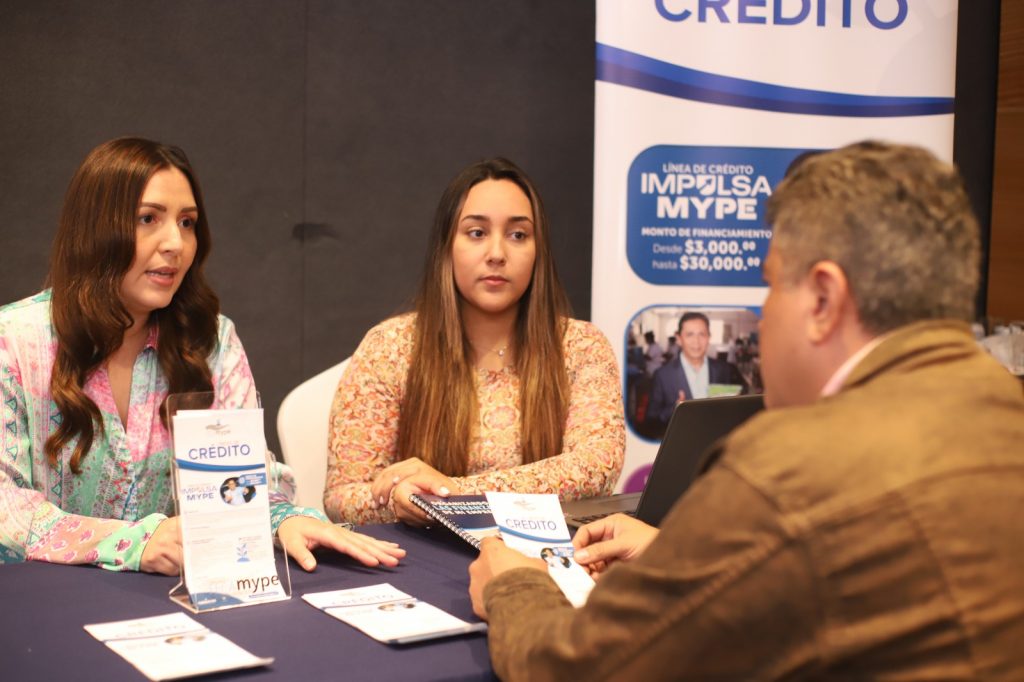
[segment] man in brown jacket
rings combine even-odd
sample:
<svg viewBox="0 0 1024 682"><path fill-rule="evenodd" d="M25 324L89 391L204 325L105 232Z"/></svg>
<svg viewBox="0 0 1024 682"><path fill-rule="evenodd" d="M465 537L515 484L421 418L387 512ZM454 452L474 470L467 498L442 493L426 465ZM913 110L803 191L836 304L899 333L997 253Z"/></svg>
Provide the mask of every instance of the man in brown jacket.
<svg viewBox="0 0 1024 682"><path fill-rule="evenodd" d="M956 171L921 148L863 143L808 158L780 184L767 209L774 236L764 271L770 288L761 323L761 351L768 409L729 436L712 454L714 463L680 500L658 530L619 515L582 528L574 539L578 560L600 579L585 607L573 610L539 564L491 539L470 568L473 608L490 622L490 651L495 670L505 679L630 679L760 680L765 679L1024 679L1024 396L1018 382L976 346L964 321L972 318L979 263L979 233Z"/></svg>

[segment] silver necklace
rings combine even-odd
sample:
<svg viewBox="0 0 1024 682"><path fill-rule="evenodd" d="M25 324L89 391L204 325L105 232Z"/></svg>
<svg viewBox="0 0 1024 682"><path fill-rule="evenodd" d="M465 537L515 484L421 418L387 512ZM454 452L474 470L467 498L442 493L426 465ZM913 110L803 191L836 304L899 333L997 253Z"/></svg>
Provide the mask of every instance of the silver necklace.
<svg viewBox="0 0 1024 682"><path fill-rule="evenodd" d="M486 355L492 353L496 353L499 358L504 358L506 352L508 348L508 344L506 344L500 348L493 348L486 351L482 355ZM471 342L471 344L475 350L479 351L479 347Z"/></svg>

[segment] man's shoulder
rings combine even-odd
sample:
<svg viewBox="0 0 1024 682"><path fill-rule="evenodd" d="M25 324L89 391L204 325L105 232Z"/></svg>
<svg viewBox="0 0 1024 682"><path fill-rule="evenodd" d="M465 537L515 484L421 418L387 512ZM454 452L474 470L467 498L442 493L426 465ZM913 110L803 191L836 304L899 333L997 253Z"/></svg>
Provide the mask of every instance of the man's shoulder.
<svg viewBox="0 0 1024 682"><path fill-rule="evenodd" d="M668 380L674 377L678 374L683 374L683 370L680 358L677 356L664 363L654 371L653 376L654 380L661 378Z"/></svg>
<svg viewBox="0 0 1024 682"><path fill-rule="evenodd" d="M1024 454L1012 445L1024 439L1024 405L1012 406L981 389L972 395L940 394L906 381L893 381L864 386L816 401L811 405L762 411L728 437L721 461L775 500L781 509L804 512L826 504L832 509L909 488L933 478L967 475L1008 466L1024 468Z"/></svg>
<svg viewBox="0 0 1024 682"><path fill-rule="evenodd" d="M709 371L718 375L736 376L736 377L740 376L739 370L734 363L724 359L720 359L715 357L707 356L706 358L709 364Z"/></svg>
<svg viewBox="0 0 1024 682"><path fill-rule="evenodd" d="M727 361L718 359L718 358L707 355L705 358L708 364L709 374L717 375L729 371L730 365Z"/></svg>

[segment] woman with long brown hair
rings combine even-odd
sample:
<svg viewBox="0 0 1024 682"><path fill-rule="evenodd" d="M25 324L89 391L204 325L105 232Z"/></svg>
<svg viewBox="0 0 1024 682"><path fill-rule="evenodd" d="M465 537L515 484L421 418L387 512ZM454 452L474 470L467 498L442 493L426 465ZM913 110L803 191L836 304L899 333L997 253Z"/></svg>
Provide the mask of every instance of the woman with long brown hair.
<svg viewBox="0 0 1024 682"><path fill-rule="evenodd" d="M566 501L610 492L622 468L624 435L618 368L607 340L593 325L570 318L568 301L558 279L550 248L549 227L539 194L525 173L511 162L498 158L469 166L449 184L438 205L414 312L388 319L366 334L339 385L332 409L326 509L332 519L366 523L400 519L418 525L428 518L408 500L411 493L465 494L496 490L556 494Z"/></svg>
<svg viewBox="0 0 1024 682"><path fill-rule="evenodd" d="M212 391L214 408L252 407L256 405L256 391L245 354L231 321L219 314L219 301L202 274L211 239L200 188L182 150L141 138L119 138L97 146L84 160L69 184L52 250L48 290L0 308L0 561L42 560L58 563L96 564L109 569L176 573L182 557L170 483L171 445L162 406L168 393ZM283 492L291 485L289 472L270 472L280 483L271 494L272 524L280 540L307 570L316 564L308 549L323 543L369 564L395 564L403 552L394 546L332 526L317 511L291 506Z"/></svg>

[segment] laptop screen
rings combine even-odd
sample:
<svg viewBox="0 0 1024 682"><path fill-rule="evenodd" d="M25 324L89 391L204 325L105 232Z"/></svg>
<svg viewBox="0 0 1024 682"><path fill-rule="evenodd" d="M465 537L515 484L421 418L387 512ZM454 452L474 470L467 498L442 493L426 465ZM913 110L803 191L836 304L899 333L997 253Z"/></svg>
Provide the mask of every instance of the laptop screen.
<svg viewBox="0 0 1024 682"><path fill-rule="evenodd" d="M657 527L669 510L694 480L705 453L717 440L725 436L764 407L763 398L760 394L743 396L702 399L685 401L676 406L657 454L636 511L636 518Z"/></svg>

